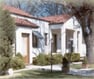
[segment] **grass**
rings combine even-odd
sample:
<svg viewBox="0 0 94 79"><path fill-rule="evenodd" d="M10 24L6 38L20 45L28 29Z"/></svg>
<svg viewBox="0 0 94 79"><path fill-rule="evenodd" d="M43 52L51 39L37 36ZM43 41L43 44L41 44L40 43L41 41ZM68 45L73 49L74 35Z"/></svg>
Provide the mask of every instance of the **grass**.
<svg viewBox="0 0 94 79"><path fill-rule="evenodd" d="M13 74L15 75L11 76L7 76L1 77L0 75L0 79L94 79L94 77L90 77L80 76L74 75L64 74L63 72L59 71L53 71L52 74L50 70L23 70L25 71L20 71ZM73 68L78 69L82 68L82 64L71 64L70 67ZM92 65L93 67L94 69L94 65Z"/></svg>
<svg viewBox="0 0 94 79"><path fill-rule="evenodd" d="M94 64L90 64L89 67L90 68L94 68Z"/></svg>
<svg viewBox="0 0 94 79"><path fill-rule="evenodd" d="M3 78L6 79L94 79L94 77L88 77L76 76L65 74L60 71L53 71L51 74L51 71L45 70L25 70L27 71L22 71L16 74L20 74L21 75L11 77L9 78Z"/></svg>
<svg viewBox="0 0 94 79"><path fill-rule="evenodd" d="M82 64L71 64L70 66L71 68L80 69L82 68Z"/></svg>
<svg viewBox="0 0 94 79"><path fill-rule="evenodd" d="M70 67L72 68L79 69L83 68L82 65L83 64L71 64ZM94 68L94 64L90 64L89 66L88 64L88 68Z"/></svg>

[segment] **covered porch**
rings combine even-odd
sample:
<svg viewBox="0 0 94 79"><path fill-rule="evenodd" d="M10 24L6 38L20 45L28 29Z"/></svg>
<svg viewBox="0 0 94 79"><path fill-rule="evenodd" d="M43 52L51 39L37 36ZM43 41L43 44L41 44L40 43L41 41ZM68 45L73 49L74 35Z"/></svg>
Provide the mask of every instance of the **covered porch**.
<svg viewBox="0 0 94 79"><path fill-rule="evenodd" d="M81 48L82 40L80 31L78 30L66 28L56 28L58 29L53 28L55 29L51 29L52 37L51 49L52 53L62 53L63 56L65 53L73 52L76 53L81 53Z"/></svg>

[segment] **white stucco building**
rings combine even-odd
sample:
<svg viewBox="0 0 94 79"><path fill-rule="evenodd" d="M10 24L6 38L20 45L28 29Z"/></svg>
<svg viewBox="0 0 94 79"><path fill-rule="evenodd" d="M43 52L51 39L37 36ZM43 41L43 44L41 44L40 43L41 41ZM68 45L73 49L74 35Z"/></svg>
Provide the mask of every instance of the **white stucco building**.
<svg viewBox="0 0 94 79"><path fill-rule="evenodd" d="M61 53L63 55L68 52L71 51L77 53L80 53L81 56L84 56L86 53L86 49L85 45L83 41L82 31L80 26L78 22L74 16L70 16L66 14L55 16L51 16L42 18L38 18L34 17L31 15L23 11L13 7L7 6L5 6L4 9L9 10L11 14L11 17L13 17L15 21L15 23L17 27L16 32L16 36L15 49L16 53L21 53L24 58L25 63L28 64L32 63L32 58L39 54L39 53L43 53L47 54L51 52L52 51L54 53ZM70 49L71 47L71 50Z"/></svg>
<svg viewBox="0 0 94 79"><path fill-rule="evenodd" d="M49 36L50 35L50 38L46 40L50 41L50 43L47 43L48 47L51 47L48 49L52 50L53 53L62 53L63 56L64 54L69 52L80 53L80 56L85 56L86 54L86 49L82 34L82 30L80 25L77 20L74 16L70 16L66 14L62 14L64 15L60 15L45 17L41 19L43 19L47 21L49 21L49 30L50 32L48 34L48 38ZM50 40L52 39L52 44ZM49 52L48 50L47 52ZM51 36L50 34L51 33Z"/></svg>

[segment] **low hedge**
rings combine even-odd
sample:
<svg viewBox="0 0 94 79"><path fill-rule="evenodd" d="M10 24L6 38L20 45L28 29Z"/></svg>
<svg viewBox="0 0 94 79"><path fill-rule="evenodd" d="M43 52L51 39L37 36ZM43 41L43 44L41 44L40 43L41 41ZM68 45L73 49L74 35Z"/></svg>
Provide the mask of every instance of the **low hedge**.
<svg viewBox="0 0 94 79"><path fill-rule="evenodd" d="M33 58L33 64L36 65L50 65L52 61L52 64L61 64L62 62L62 57L64 57L60 54L56 54L52 55L52 59L51 56L51 54L46 54L40 53L38 56Z"/></svg>
<svg viewBox="0 0 94 79"><path fill-rule="evenodd" d="M50 65L52 61L52 64L60 64L64 61L61 59L65 58L70 62L75 62L80 61L80 54L78 53L66 53L63 58L62 54L58 54L58 53L52 55L52 59L51 56L51 54L46 54L40 53L39 55L33 58L33 63L31 64L38 65Z"/></svg>
<svg viewBox="0 0 94 79"><path fill-rule="evenodd" d="M25 68L25 64L23 60L23 56L19 53L15 55L16 56L12 58L11 63L11 67L15 70Z"/></svg>
<svg viewBox="0 0 94 79"><path fill-rule="evenodd" d="M19 58L23 59L23 56L19 53L18 52L15 56L19 57Z"/></svg>
<svg viewBox="0 0 94 79"><path fill-rule="evenodd" d="M87 57L83 57L82 64L87 64L88 62Z"/></svg>
<svg viewBox="0 0 94 79"><path fill-rule="evenodd" d="M80 54L78 53L65 53L64 57L69 61L72 62L76 62L80 61Z"/></svg>

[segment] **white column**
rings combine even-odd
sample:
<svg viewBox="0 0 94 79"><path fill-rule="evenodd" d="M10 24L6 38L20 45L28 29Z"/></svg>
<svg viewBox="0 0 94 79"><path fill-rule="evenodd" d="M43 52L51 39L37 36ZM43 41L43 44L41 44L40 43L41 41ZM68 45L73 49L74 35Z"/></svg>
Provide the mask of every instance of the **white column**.
<svg viewBox="0 0 94 79"><path fill-rule="evenodd" d="M66 32L65 28L61 28L61 52L63 56L66 52Z"/></svg>
<svg viewBox="0 0 94 79"><path fill-rule="evenodd" d="M52 45L51 47L52 37L52 31L50 27L49 28L49 36L48 47L49 52L51 53Z"/></svg>
<svg viewBox="0 0 94 79"><path fill-rule="evenodd" d="M82 48L83 50L82 43L82 32L81 30L78 36L79 43L78 44L79 52L81 56L83 55Z"/></svg>
<svg viewBox="0 0 94 79"><path fill-rule="evenodd" d="M30 44L29 48L30 46L29 51L30 49L29 56L29 63L31 64L33 60L33 52L32 39L32 30L29 37L29 42L30 42L29 46Z"/></svg>
<svg viewBox="0 0 94 79"><path fill-rule="evenodd" d="M77 31L75 29L73 36L73 40L74 52L77 53L78 52L77 49Z"/></svg>

